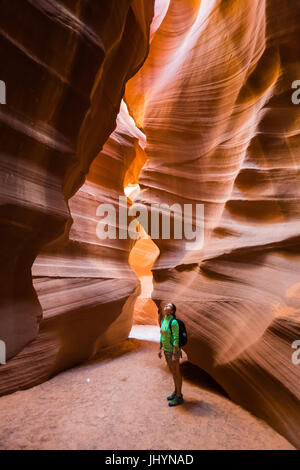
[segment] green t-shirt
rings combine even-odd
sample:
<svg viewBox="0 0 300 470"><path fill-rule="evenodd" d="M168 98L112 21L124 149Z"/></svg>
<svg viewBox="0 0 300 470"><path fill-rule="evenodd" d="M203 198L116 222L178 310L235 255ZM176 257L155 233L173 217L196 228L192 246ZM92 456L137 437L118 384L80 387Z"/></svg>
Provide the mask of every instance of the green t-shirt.
<svg viewBox="0 0 300 470"><path fill-rule="evenodd" d="M164 317L161 323L160 331L161 333L160 338L160 342L162 342L163 349L166 351L172 352L173 350L173 346L175 346L179 348L179 325L176 319L173 320L172 325L172 332L173 334L171 336L171 331L169 325L171 319L174 318L172 315L166 315L168 316Z"/></svg>

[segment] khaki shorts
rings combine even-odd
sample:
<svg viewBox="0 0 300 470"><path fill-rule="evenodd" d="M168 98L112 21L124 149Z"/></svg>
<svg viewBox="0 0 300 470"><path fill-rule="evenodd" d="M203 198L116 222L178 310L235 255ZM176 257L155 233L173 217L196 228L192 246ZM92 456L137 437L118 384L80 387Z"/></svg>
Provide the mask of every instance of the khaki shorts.
<svg viewBox="0 0 300 470"><path fill-rule="evenodd" d="M172 365L172 357L173 353L164 350L164 353L166 361L168 365ZM179 360L181 356L182 359L182 352L180 348L175 354L175 357Z"/></svg>

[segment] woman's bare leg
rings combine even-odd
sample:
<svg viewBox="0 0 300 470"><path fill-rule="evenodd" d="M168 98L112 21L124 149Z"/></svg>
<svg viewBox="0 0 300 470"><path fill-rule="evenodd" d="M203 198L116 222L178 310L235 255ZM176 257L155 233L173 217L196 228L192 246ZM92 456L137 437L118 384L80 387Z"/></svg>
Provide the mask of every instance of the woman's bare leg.
<svg viewBox="0 0 300 470"><path fill-rule="evenodd" d="M182 387L182 375L180 369L179 363L179 359L174 362L173 363L173 367L174 373L173 371L174 377L175 389L177 393L177 397L181 395Z"/></svg>
<svg viewBox="0 0 300 470"><path fill-rule="evenodd" d="M170 371L171 371L174 383L175 390L177 393L177 386L176 377L174 369L174 365L170 366L172 365L168 364L169 366Z"/></svg>

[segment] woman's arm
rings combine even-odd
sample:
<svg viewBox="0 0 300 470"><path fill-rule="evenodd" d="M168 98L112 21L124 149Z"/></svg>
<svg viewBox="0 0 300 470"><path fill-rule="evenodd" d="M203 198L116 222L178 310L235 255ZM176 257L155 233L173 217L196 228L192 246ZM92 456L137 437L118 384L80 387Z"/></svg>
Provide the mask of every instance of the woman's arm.
<svg viewBox="0 0 300 470"><path fill-rule="evenodd" d="M160 352L162 348L162 336L161 327L160 329Z"/></svg>

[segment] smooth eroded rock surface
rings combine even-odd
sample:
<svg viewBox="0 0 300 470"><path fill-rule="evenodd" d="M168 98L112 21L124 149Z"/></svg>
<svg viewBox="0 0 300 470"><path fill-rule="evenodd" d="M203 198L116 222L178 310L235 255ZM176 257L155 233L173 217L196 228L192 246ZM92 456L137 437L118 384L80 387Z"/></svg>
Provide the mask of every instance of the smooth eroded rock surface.
<svg viewBox="0 0 300 470"><path fill-rule="evenodd" d="M153 298L157 304L172 301L177 305L177 313L186 323L190 339L185 349L191 362L206 370L217 380L233 399L269 422L296 445L300 447L300 368L292 362L292 342L300 339L300 304L299 287L300 265L299 128L300 108L292 103L292 82L300 77L299 47L300 27L300 7L298 1L258 0L203 1L171 0L165 17L152 37L149 55L143 67L127 84L125 98L131 114L147 136L146 154L148 158L139 178L141 193L134 201L149 205L155 202L171 204L194 204L204 204L204 243L188 251L183 240L155 240L161 254L152 268L154 279Z"/></svg>
<svg viewBox="0 0 300 470"><path fill-rule="evenodd" d="M0 226L1 230L0 265L0 338L6 342L8 363L0 366L0 395L37 384L58 372L92 357L101 349L126 338L133 323L155 323L155 309L148 297L151 266L154 280L152 297L158 306L169 300L176 304L178 316L186 322L189 338L185 351L190 362L208 372L235 401L265 420L294 445L300 448L300 366L292 363L292 343L300 338L299 134L300 108L292 103L292 83L300 78L299 46L300 28L300 8L298 0L156 0L153 25L153 0L112 0L108 1L34 0L2 0L0 22L0 78L7 84L7 105L0 107ZM99 204L109 204L119 212L118 201L127 186L140 184L133 202L204 205L204 243L187 250L185 240L158 238L150 251L141 244L135 246L137 274L149 276L142 287L128 260L135 240L117 238L113 240L99 238ZM144 365L152 374L152 359L146 357ZM198 432L198 418L188 423ZM117 119L126 83L125 102ZM133 319L134 302L141 292L135 315ZM212 439L206 447L226 442ZM145 386L135 382L137 395ZM19 443L30 448L32 441ZM110 228L123 228L113 222Z"/></svg>
<svg viewBox="0 0 300 470"><path fill-rule="evenodd" d="M44 379L57 371L90 357L101 347L126 338L131 326L132 304L139 291L139 281L127 262L132 240L106 242L98 238L96 231L99 219L96 215L98 204L106 202L116 206L126 181L138 166L132 162L139 137L133 124L133 136L128 129L123 138L125 124L120 116L118 129L101 153L102 147L115 128L125 84L143 63L148 51L150 25L153 15L153 0L72 1L34 0L29 1L5 0L1 2L0 33L1 78L7 85L7 104L0 109L1 130L0 187L1 262L0 279L0 337L6 344L8 362L0 368L0 394L29 386ZM83 187L87 172L90 176Z"/></svg>

